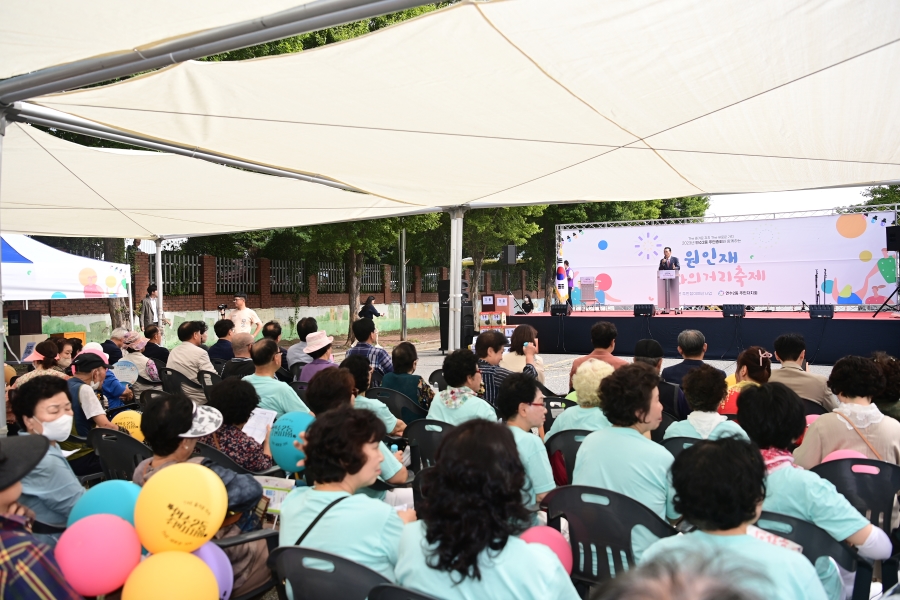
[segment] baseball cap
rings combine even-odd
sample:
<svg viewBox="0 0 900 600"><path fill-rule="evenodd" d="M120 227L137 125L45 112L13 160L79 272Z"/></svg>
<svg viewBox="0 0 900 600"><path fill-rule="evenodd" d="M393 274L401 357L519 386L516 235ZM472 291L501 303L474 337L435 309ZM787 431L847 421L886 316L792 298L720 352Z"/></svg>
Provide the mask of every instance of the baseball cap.
<svg viewBox="0 0 900 600"><path fill-rule="evenodd" d="M0 438L0 490L5 490L22 479L36 467L46 454L49 448L49 439L41 435L31 435Z"/></svg>
<svg viewBox="0 0 900 600"><path fill-rule="evenodd" d="M634 351L634 357L658 358L662 358L664 355L663 349L661 345L658 341L651 339L642 339L637 342Z"/></svg>
<svg viewBox="0 0 900 600"><path fill-rule="evenodd" d="M90 372L99 367L110 368L110 366L107 361L96 354L92 352L81 352L72 362L72 366L74 366L76 371L84 373L86 372Z"/></svg>

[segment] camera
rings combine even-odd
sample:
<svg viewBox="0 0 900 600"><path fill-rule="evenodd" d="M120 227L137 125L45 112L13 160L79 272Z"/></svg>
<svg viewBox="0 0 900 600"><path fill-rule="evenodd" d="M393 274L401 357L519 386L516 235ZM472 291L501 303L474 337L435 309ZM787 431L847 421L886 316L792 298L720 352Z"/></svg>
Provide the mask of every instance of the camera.
<svg viewBox="0 0 900 600"><path fill-rule="evenodd" d="M218 304L217 308L220 312L224 312L228 308L227 304L222 303L224 304Z"/></svg>

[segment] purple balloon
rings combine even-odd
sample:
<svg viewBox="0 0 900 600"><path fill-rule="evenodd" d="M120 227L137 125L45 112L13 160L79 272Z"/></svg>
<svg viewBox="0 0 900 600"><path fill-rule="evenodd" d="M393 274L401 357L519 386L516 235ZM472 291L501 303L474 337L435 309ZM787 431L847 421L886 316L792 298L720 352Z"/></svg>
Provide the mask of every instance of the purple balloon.
<svg viewBox="0 0 900 600"><path fill-rule="evenodd" d="M227 556L221 548L211 541L206 543L192 553L206 563L212 571L218 584L220 600L228 600L233 590L234 578L232 566Z"/></svg>

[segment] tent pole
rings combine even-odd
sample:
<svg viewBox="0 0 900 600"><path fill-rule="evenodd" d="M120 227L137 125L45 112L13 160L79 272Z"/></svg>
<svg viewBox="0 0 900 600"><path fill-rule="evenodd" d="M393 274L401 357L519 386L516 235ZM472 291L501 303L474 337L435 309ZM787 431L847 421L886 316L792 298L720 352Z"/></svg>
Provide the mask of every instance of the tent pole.
<svg viewBox="0 0 900 600"><path fill-rule="evenodd" d="M469 346L466 340L462 340L461 333L462 315L461 311L462 303L461 291L462 272L463 216L466 208L460 207L455 207L449 210L451 221L451 240L450 275L449 324L449 350L452 351Z"/></svg>
<svg viewBox="0 0 900 600"><path fill-rule="evenodd" d="M2 291L2 273L0 273L0 360L5 366L6 356L6 328L5 323L2 319L3 296ZM3 143L5 136L7 120L5 111L0 108L0 181L2 181L2 165ZM0 425L0 437L6 437L8 432L5 418ZM4 393L4 397L0 397L0 409L4 415L6 412L5 397ZM0 267L1 272L3 267Z"/></svg>
<svg viewBox="0 0 900 600"><path fill-rule="evenodd" d="M407 303L406 260L405 256L406 248L406 229L402 228L400 234L399 263L400 272L399 276L400 286L401 324L401 341L407 341Z"/></svg>
<svg viewBox="0 0 900 600"><path fill-rule="evenodd" d="M157 287L157 307L160 331L162 335L161 341L164 342L164 329L165 323L163 311L163 292L162 269L162 248L163 238L157 238L155 241L156 246L155 261L155 279Z"/></svg>

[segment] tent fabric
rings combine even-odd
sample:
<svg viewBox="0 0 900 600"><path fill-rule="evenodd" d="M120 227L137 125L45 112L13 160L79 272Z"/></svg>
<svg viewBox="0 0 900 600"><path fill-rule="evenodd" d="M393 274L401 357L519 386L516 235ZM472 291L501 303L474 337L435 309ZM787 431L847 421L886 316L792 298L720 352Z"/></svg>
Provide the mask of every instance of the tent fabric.
<svg viewBox="0 0 900 600"><path fill-rule="evenodd" d="M77 256L58 250L25 236L4 233L2 237L2 252L1 256L3 301L49 299L112 298L130 298L129 287L131 279L130 266Z"/></svg>
<svg viewBox="0 0 900 600"><path fill-rule="evenodd" d="M210 234L384 217L422 211L421 207L283 177L268 176L165 153L91 148L68 142L26 125L11 123L3 140L2 177L0 184L0 220L3 232L53 235L146 238Z"/></svg>
<svg viewBox="0 0 900 600"><path fill-rule="evenodd" d="M175 38L268 15L308 3L313 0L257 0L250 2L239 0L161 0L123 3L119 0L93 0L89 3L79 3L66 0L43 0L36 2L21 0L6 0L0 4L0 79L96 56L117 52L135 50Z"/></svg>
<svg viewBox="0 0 900 600"><path fill-rule="evenodd" d="M362 37L300 53L239 62L188 62L112 85L41 97L35 103L126 130L289 170L320 174L385 198L435 207L467 204L471 206L665 198L696 194L756 192L867 184L900 179L900 146L889 132L900 129L900 32L900 3L871 0L726 0L715 2L704 0L503 0L492 2L464 2Z"/></svg>

